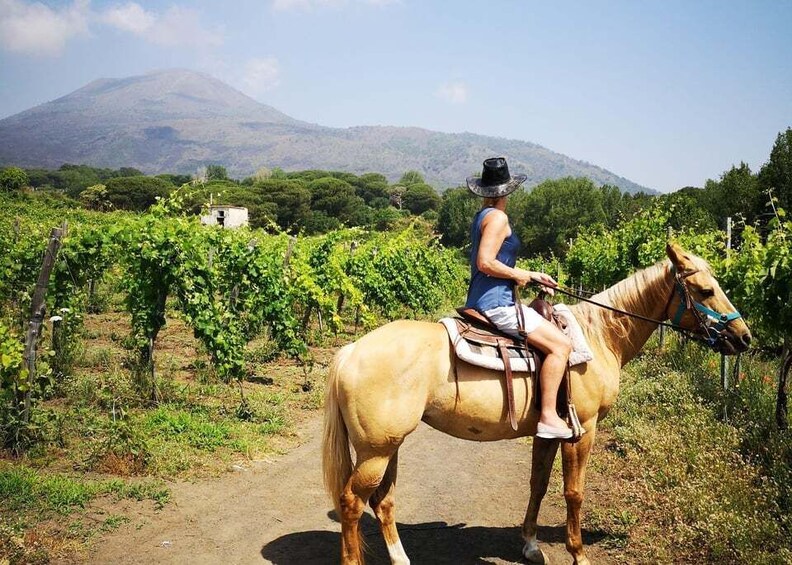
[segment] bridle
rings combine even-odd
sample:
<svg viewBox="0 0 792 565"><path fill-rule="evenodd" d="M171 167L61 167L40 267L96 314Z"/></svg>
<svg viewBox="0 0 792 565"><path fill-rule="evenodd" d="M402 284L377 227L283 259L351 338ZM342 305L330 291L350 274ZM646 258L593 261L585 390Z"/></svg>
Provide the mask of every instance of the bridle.
<svg viewBox="0 0 792 565"><path fill-rule="evenodd" d="M693 270L678 272L673 264L670 269L674 275L674 285L663 312L667 312L675 296L679 294L680 304L670 322L661 321L638 314L625 311L580 295L559 285L553 286L536 279L532 281L563 294L605 309L672 329L682 334L687 338L701 342L716 351L719 344L727 340L726 329L729 323L742 317L738 310L728 313L721 313L707 307L693 298L686 283L686 279L700 271ZM681 319L689 310L698 324L698 328L692 331L680 325Z"/></svg>
<svg viewBox="0 0 792 565"><path fill-rule="evenodd" d="M685 312L689 310L698 323L699 334L693 334L694 338L715 349L718 344L726 339L726 327L733 321L742 317L736 309L732 312L726 313L721 313L711 309L692 298L689 288L684 282L687 278L698 272L698 270L679 272L673 264L671 270L674 275L675 287L666 305L666 312L669 308L674 296L679 295L680 303L671 321L671 326L678 327Z"/></svg>

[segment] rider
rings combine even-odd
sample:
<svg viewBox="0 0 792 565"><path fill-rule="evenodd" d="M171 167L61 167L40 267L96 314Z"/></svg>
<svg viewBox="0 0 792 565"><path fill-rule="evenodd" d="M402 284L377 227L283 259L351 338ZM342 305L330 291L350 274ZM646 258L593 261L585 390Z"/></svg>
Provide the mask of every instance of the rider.
<svg viewBox="0 0 792 565"><path fill-rule="evenodd" d="M508 196L528 178L523 174L511 176L505 158L498 157L484 160L481 177L467 177L467 185L470 191L483 198L483 207L474 217L471 229L471 277L466 306L477 310L505 333L518 336L518 322L515 304L515 285L522 286L538 280L553 287L558 283L546 274L515 267L520 242L510 223L505 210ZM571 342L561 331L531 308L521 305L525 327L527 343L537 348L546 355L539 375L541 386L541 410L536 437L550 439L564 439L572 437L572 431L556 411L557 393L571 353Z"/></svg>

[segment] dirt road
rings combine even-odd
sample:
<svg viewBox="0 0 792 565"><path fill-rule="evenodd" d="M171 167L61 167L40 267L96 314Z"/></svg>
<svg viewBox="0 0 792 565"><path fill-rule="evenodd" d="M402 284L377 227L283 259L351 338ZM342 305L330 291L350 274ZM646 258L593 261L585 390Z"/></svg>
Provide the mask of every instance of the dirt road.
<svg viewBox="0 0 792 565"><path fill-rule="evenodd" d="M172 500L163 511L141 514L98 543L89 562L113 564L254 564L271 563L282 565L338 563L341 530L322 487L320 453L321 419L318 414L299 428L301 444L283 456L251 465L245 470L232 472L216 480L171 484ZM396 513L403 544L414 564L441 564L522 563L520 528L527 502L530 467L530 445L523 441L476 443L453 439L422 424L401 448ZM552 564L571 562L564 546L564 503L560 491L560 472L555 472L541 512L539 539ZM370 546L369 563L390 563L375 518L369 513L364 516L363 529ZM614 563L597 544L603 534L583 531L588 553L594 563Z"/></svg>

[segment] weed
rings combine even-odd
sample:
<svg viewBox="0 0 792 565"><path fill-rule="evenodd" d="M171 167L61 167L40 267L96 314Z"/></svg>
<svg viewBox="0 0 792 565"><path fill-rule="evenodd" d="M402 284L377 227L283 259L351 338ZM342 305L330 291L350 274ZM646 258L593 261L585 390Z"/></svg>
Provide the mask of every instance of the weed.
<svg viewBox="0 0 792 565"><path fill-rule="evenodd" d="M140 433L138 429L125 420L115 420L110 423L108 430L103 434L104 438L97 443L84 463L87 468L111 474L126 476L143 473L146 468L150 455L147 441Z"/></svg>
<svg viewBox="0 0 792 565"><path fill-rule="evenodd" d="M105 533L112 532L123 524L130 522L130 520L128 517L120 515L113 515L111 514L105 519L100 527L100 530Z"/></svg>
<svg viewBox="0 0 792 565"><path fill-rule="evenodd" d="M754 369L744 364L745 374L738 387L727 392L721 391L712 355L697 349L672 347L666 357L648 353L630 364L624 374L621 395L604 427L612 432L612 437L604 454L615 472L627 474L636 501L622 496L618 512L601 521L612 536L629 536L629 550L638 555L673 555L674 559L730 563L787 563L792 556L789 540L790 524L785 481L792 458L783 465L778 458L791 454L789 440L774 435L764 423L769 418L759 415L769 404L761 395L761 380L751 375ZM657 536L644 523L657 523L667 530L667 535ZM766 450L768 442L779 451L770 455L760 449L759 430ZM724 404L730 419L723 419Z"/></svg>
<svg viewBox="0 0 792 565"><path fill-rule="evenodd" d="M167 405L162 405L145 418L144 427L153 433L176 439L198 449L211 450L226 444L230 434L227 425L210 421L204 417L186 411L175 409Z"/></svg>

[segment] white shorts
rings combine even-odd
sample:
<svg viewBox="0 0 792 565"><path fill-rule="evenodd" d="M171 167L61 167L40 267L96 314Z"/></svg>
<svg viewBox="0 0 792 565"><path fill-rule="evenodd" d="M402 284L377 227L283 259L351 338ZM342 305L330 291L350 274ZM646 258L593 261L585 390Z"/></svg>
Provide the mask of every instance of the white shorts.
<svg viewBox="0 0 792 565"><path fill-rule="evenodd" d="M509 306L499 307L485 311L484 314L493 324L505 333L519 337L517 314L516 306ZM530 333L537 329L543 319L541 315L532 308L522 304L521 307L524 313L525 331Z"/></svg>

